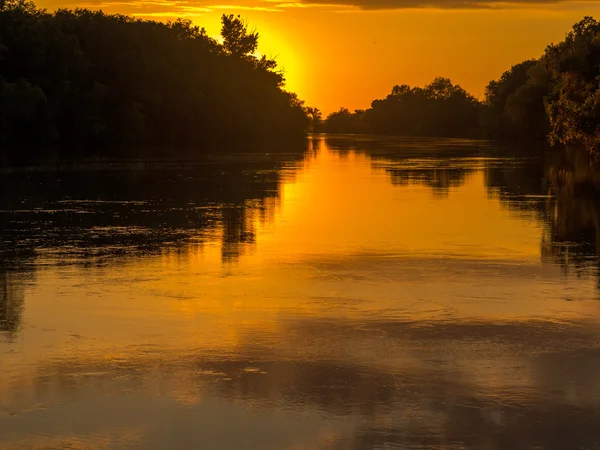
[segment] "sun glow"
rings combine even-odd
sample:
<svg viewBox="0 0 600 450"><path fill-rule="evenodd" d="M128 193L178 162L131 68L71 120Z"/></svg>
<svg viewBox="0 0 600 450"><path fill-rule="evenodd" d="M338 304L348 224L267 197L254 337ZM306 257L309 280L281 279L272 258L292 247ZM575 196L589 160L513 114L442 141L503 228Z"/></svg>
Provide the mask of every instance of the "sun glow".
<svg viewBox="0 0 600 450"><path fill-rule="evenodd" d="M251 28L259 31L259 53L276 60L286 79L285 88L295 93L310 106L317 106L327 115L342 106L351 109L368 108L374 99L385 97L396 83L423 86L437 76L448 77L477 97L481 97L488 82L497 78L512 65L527 59L539 57L548 43L560 41L572 25L586 14L600 15L600 5L592 1L583 12L574 2L564 2L563 6L546 5L485 9L459 9L409 8L393 10L365 10L312 4L308 7L299 7L305 3L257 1L218 5L202 2L154 2L135 0L128 2L106 0L77 4L80 6L160 21L184 18L206 29L209 36L220 36L221 14L240 14ZM38 0L39 6L53 10L70 4L60 0Z"/></svg>
<svg viewBox="0 0 600 450"><path fill-rule="evenodd" d="M259 31L259 46L254 55L258 58L264 56L277 62L277 70L281 71L285 78L285 89L298 94L300 98L304 99L303 94L306 89L303 80L306 76L304 68L305 63L302 59L301 54L295 42L290 41L293 37L293 30L286 33L272 26L265 15L244 14L247 19L249 29ZM223 40L220 34L220 15L200 16L192 19L194 23L206 29L209 36L210 36L222 45Z"/></svg>

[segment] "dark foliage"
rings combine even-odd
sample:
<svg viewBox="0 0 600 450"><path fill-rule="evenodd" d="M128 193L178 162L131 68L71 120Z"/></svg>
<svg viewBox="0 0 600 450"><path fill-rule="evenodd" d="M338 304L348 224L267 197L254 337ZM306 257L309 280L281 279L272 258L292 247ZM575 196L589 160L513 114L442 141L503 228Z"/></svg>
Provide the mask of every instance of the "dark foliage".
<svg viewBox="0 0 600 450"><path fill-rule="evenodd" d="M373 131L380 134L414 134L422 136L461 137L476 137L478 126L478 114L480 106L476 99L459 86L453 84L450 79L439 77L423 88L411 87L407 85L395 86L385 100L375 100L365 115L366 122Z"/></svg>
<svg viewBox="0 0 600 450"><path fill-rule="evenodd" d="M23 147L28 146L31 160L51 157L131 156L131 149L151 144L158 148L193 147L195 151L202 151L221 144L262 143L268 139L301 138L308 129L310 120L306 110L295 95L284 90L284 79L273 60L253 56L258 44L258 33L249 31L239 17L223 15L222 20L223 45L208 36L204 30L185 20L161 23L84 9L62 10L51 13L39 9L31 2L9 0L0 11L0 141L3 159L10 160L23 155ZM19 147L18 153L8 149Z"/></svg>
<svg viewBox="0 0 600 450"><path fill-rule="evenodd" d="M273 59L255 57L260 34L249 29L239 16L222 15L222 45L208 36L204 30L185 20L162 23L83 9L59 10L51 14L24 0L5 0L0 9L0 163L18 160L40 160L89 157L180 156L242 145L247 149L273 142L301 140L306 131L344 133L505 139L581 146L593 153L600 151L600 24L588 16L575 25L562 43L550 45L540 59L518 63L488 85L482 102L446 78L437 78L424 88L398 84L385 99L374 100L369 109L352 111L342 108L323 120L318 109L305 107L295 94L284 91L284 78Z"/></svg>
<svg viewBox="0 0 600 450"><path fill-rule="evenodd" d="M548 46L542 60L543 67L549 72L552 81L551 90L546 102L546 109L551 127L549 136L551 142L569 145L580 145L596 155L600 150L600 23L590 17L586 17L575 25L562 43Z"/></svg>
<svg viewBox="0 0 600 450"><path fill-rule="evenodd" d="M364 133L398 135L456 137L481 137L503 140L521 141L530 144L537 141L583 148L597 156L600 152L600 23L589 16L573 26L562 43L549 45L539 60L528 60L515 65L501 75L500 79L491 81L486 88L484 101L479 101L446 78L436 78L430 85L420 88L406 85L396 86L385 99L373 101L370 110L351 112L344 108L328 116L323 125L325 131L340 133Z"/></svg>
<svg viewBox="0 0 600 450"><path fill-rule="evenodd" d="M482 121L487 136L492 138L518 140L540 140L545 139L549 131L549 124L545 109L544 99L549 89L549 75L538 61L532 60L527 60L512 67L497 80L491 81L486 88L485 97L486 112Z"/></svg>
<svg viewBox="0 0 600 450"><path fill-rule="evenodd" d="M379 134L454 137L477 136L481 104L463 89L446 78L437 78L423 88L405 85L395 86L385 99L373 101L370 110L358 110L353 113L344 108L328 116L324 125L325 131L339 133L368 133Z"/></svg>

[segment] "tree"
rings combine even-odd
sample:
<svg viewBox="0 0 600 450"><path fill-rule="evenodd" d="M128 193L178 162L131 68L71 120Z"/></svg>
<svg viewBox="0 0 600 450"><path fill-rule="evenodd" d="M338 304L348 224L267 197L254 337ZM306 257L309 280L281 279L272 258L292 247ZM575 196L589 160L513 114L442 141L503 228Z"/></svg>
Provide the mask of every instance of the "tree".
<svg viewBox="0 0 600 450"><path fill-rule="evenodd" d="M329 114L323 125L326 132L335 133L342 133L359 134L369 132L365 125L364 119L365 111L361 110L355 110L354 112L350 112L347 108L341 108L336 112Z"/></svg>
<svg viewBox="0 0 600 450"><path fill-rule="evenodd" d="M454 85L450 79L439 77L423 88L404 85L395 85L385 99L373 100L371 108L364 112L364 123L369 131L376 134L463 137L472 137L477 135L480 105L477 100L458 85Z"/></svg>
<svg viewBox="0 0 600 450"><path fill-rule="evenodd" d="M484 100L487 110L484 119L485 134L489 137L503 139L545 139L549 131L549 127L544 105L544 99L548 92L549 78L548 74L537 60L527 60L513 66L502 74L498 80L491 81L486 87Z"/></svg>
<svg viewBox="0 0 600 450"><path fill-rule="evenodd" d="M84 9L61 9L50 13L25 0L8 0L0 14L0 160L6 159L7 149L30 146L30 152L19 152L33 159L44 157L44 143L56 149L58 158L80 158L94 155L116 157L145 156L150 148L162 155L170 155L174 147L178 153L212 151L218 148L233 148L237 143L247 146L285 139L301 141L309 127L309 117L303 102L284 88L284 79L274 60L253 56L257 46L258 32L250 33L239 17L223 16L224 45L208 37L205 30L184 19L163 23ZM138 154L136 148L144 148L144 153Z"/></svg>
<svg viewBox="0 0 600 450"><path fill-rule="evenodd" d="M600 82L598 70L600 66L600 23L588 16L573 26L572 31L567 34L565 40L558 44L548 46L542 59L542 63L552 79L552 86L546 102L546 109L550 123L550 142L568 145L581 145L593 153L600 153Z"/></svg>
<svg viewBox="0 0 600 450"><path fill-rule="evenodd" d="M454 95L460 96L467 97L468 95L464 89L457 85L454 85L450 79L442 77L437 77L428 85L424 89L427 96L432 99L443 100L448 100Z"/></svg>
<svg viewBox="0 0 600 450"><path fill-rule="evenodd" d="M310 122L310 128L313 133L320 132L322 127L322 115L321 111L317 108L313 107L306 107L305 109L306 113L309 118Z"/></svg>
<svg viewBox="0 0 600 450"><path fill-rule="evenodd" d="M240 57L246 56L252 54L257 50L259 34L256 31L248 32L248 26L241 20L240 16L228 15L223 14L222 17L222 22L221 35L223 39L223 45L226 51L233 56Z"/></svg>

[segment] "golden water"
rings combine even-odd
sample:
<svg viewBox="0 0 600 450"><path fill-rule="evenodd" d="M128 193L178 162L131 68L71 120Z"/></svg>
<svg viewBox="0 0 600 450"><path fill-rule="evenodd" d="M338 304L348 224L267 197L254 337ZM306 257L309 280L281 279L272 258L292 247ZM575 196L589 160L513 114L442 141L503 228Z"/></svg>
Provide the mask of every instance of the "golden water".
<svg viewBox="0 0 600 450"><path fill-rule="evenodd" d="M2 256L0 274L0 448L303 449L459 449L600 448L600 312L593 201L576 197L550 180L555 170L541 157L513 157L480 141L383 140L313 137L306 155L241 155L203 162L114 164L5 172L0 197Z"/></svg>

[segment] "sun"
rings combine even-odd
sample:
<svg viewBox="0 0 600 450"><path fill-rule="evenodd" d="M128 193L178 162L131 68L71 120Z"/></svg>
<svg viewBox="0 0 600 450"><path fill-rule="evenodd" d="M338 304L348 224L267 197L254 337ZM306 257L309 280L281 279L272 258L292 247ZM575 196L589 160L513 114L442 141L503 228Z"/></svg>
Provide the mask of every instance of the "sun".
<svg viewBox="0 0 600 450"><path fill-rule="evenodd" d="M282 71L285 78L285 88L289 91L298 93L301 99L302 89L302 84L303 75L299 55L292 44L289 42L287 37L267 27L259 28L260 39L259 40L259 50L260 54L277 61L277 68Z"/></svg>
<svg viewBox="0 0 600 450"><path fill-rule="evenodd" d="M285 78L285 90L297 93L302 99L304 73L299 51L291 41L293 37L284 33L270 25L263 15L257 15L246 18L250 29L259 31L259 41L258 50L253 54L258 58L264 56L277 62L277 70L281 70ZM223 39L220 35L220 16L216 15L212 17L203 16L197 24L206 28L210 36L222 45Z"/></svg>

